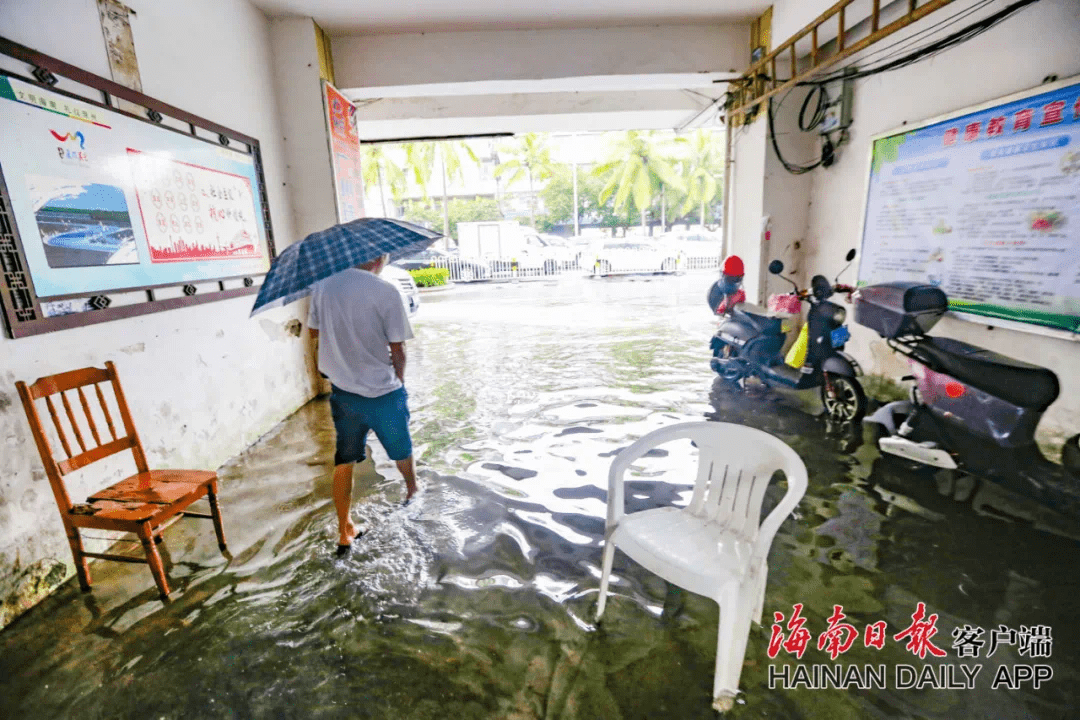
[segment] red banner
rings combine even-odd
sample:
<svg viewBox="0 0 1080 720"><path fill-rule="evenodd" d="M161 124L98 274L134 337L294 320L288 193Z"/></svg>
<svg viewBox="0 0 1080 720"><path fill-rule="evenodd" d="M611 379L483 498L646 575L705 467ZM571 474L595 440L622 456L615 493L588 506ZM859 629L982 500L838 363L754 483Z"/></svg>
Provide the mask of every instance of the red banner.
<svg viewBox="0 0 1080 720"><path fill-rule="evenodd" d="M355 106L329 83L324 83L326 96L325 97L339 222L345 222L365 216L363 198L364 194L361 170L360 147L359 140L355 125Z"/></svg>

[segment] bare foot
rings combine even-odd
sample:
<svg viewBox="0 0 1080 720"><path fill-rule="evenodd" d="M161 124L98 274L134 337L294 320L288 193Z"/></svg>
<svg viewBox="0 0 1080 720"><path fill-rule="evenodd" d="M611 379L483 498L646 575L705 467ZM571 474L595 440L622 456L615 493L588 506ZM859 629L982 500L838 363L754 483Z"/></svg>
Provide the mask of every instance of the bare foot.
<svg viewBox="0 0 1080 720"><path fill-rule="evenodd" d="M340 529L338 545L340 546L346 546L351 545L352 541L358 536L359 532L357 528L350 518L345 527Z"/></svg>
<svg viewBox="0 0 1080 720"><path fill-rule="evenodd" d="M418 490L417 485L415 481L406 481L407 492L405 497L404 504L408 504L414 496Z"/></svg>

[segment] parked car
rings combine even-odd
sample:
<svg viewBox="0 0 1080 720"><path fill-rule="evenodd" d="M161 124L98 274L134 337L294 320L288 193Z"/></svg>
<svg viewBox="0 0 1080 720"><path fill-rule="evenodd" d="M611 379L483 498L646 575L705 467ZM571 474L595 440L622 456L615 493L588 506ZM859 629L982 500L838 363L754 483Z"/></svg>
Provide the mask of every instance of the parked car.
<svg viewBox="0 0 1080 720"><path fill-rule="evenodd" d="M723 241L721 236L702 231L691 231L687 232L671 232L659 238L673 247L684 257L691 258L718 257L722 253Z"/></svg>
<svg viewBox="0 0 1080 720"><path fill-rule="evenodd" d="M653 241L645 241L632 238L606 240L597 249L594 270L597 274L606 275L618 272L658 272L673 273L678 269L677 253L664 244Z"/></svg>
<svg viewBox="0 0 1080 720"><path fill-rule="evenodd" d="M564 239L553 235L537 233L527 233L524 238L524 250L518 264L523 267L542 267L545 273L552 274L577 264L577 254L566 245Z"/></svg>
<svg viewBox="0 0 1080 720"><path fill-rule="evenodd" d="M591 269L591 265L600 246L607 238L602 235L578 235L566 238L564 241L577 262L584 268Z"/></svg>
<svg viewBox="0 0 1080 720"><path fill-rule="evenodd" d="M401 294L403 303L410 317L417 313L420 305L420 296L417 286L408 271L392 264L384 268L381 274L382 278L394 284Z"/></svg>
<svg viewBox="0 0 1080 720"><path fill-rule="evenodd" d="M448 252L434 248L430 248L391 264L404 270L424 269L434 267L440 267L447 268L450 272L449 280L456 282L469 282L480 280L490 279L491 272L487 264L480 261L469 259L462 259Z"/></svg>

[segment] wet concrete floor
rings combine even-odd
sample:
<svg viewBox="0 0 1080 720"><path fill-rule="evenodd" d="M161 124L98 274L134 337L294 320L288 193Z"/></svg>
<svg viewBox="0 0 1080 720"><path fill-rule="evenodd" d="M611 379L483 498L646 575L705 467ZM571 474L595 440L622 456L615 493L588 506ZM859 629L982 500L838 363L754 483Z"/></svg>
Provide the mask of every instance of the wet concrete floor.
<svg viewBox="0 0 1080 720"><path fill-rule="evenodd" d="M1024 522L1002 519L1016 501L986 488L964 503L940 496L932 478L880 457L868 435L827 431L814 398L783 397L761 388L732 390L710 374L705 354L714 323L703 302L710 275L685 275L476 287L427 296L416 322L407 378L423 489L416 502L403 509L401 480L380 448L357 472L354 513L369 528L349 557L337 560L330 488L333 435L326 399L313 401L220 471L231 560L218 553L212 530L202 521L184 521L164 533L174 599L160 603L146 566L96 563L94 593L82 595L73 581L0 634L0 718L713 718L710 706L718 612L712 600L679 591L617 553L612 598L601 627L594 624L608 468L615 452L649 430L683 421L708 419L745 423L775 434L798 450L809 470L810 487L794 518L782 525L771 550L764 627L752 626L735 718L1071 718L1077 713L1077 544ZM790 613L797 602L815 641L837 603L861 636L835 664L887 666L884 689L769 689L769 670L834 664L812 640L801 660L785 652L767 658L772 612ZM688 499L694 449L674 444L636 464L627 494L630 511ZM969 689L898 689L895 667L908 664L917 672L962 664L984 666ZM933 641L947 656L918 658L892 637L909 626L919 601L938 617ZM1050 627L1050 657L1037 657L1007 632L992 657L986 657L992 628ZM990 688L1001 667L1050 665L1054 676L1038 688ZM981 656L960 658L951 641L954 628L984 627ZM864 646L862 628L885 619L889 628L883 650ZM766 507L783 493L773 486Z"/></svg>

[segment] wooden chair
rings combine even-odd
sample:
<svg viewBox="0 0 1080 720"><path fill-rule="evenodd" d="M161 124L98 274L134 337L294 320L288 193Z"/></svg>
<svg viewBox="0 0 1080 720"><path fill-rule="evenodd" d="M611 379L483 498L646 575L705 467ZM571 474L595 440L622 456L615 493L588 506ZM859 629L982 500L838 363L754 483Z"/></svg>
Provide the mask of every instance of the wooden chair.
<svg viewBox="0 0 1080 720"><path fill-rule="evenodd" d="M105 369L89 367L40 378L28 386L19 380L16 384L59 509L72 552L81 589L90 591L91 579L86 558L128 562L147 562L162 597L167 598L170 592L161 557L155 544L162 542L160 532L180 516L213 519L220 550L227 551L217 496L217 474L211 471L185 470L150 470L112 362L105 362ZM67 474L130 448L138 473L91 495L84 504L72 504L63 478ZM84 551L79 528L92 528L134 533L141 540L146 558ZM35 401L43 398L65 455L64 459L56 459ZM122 424L123 436L118 437L105 395L100 386L103 382L110 384ZM103 416L109 435L102 438L84 389L91 386L99 405L99 421ZM79 451L74 453L54 400L58 396ZM209 500L211 514L186 511L190 505L204 496ZM66 393L73 390L84 415L85 422L81 430L73 403ZM89 448L83 431L88 427L94 444Z"/></svg>

